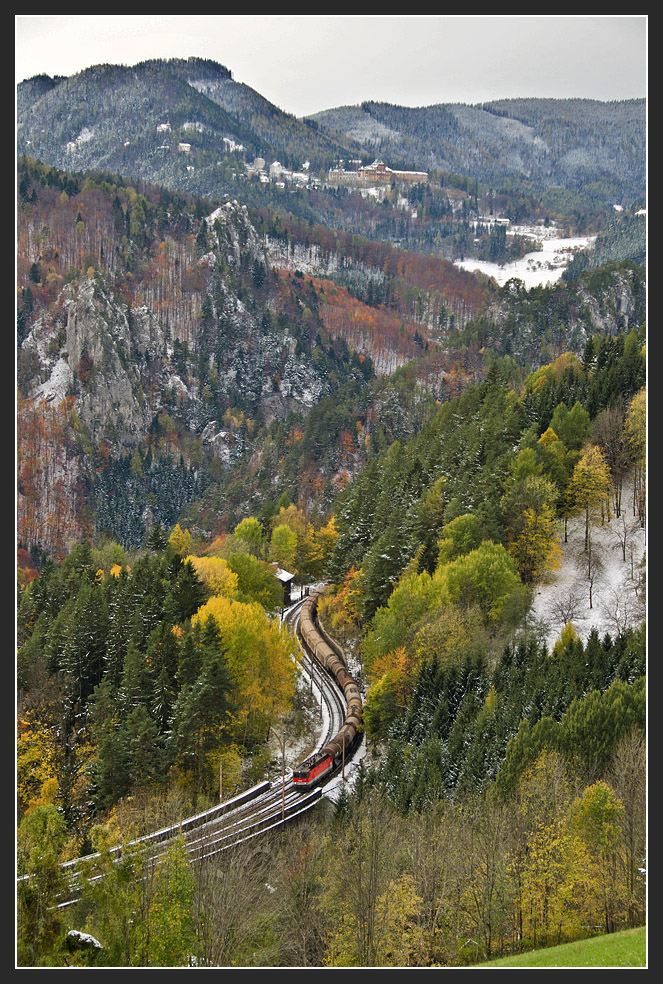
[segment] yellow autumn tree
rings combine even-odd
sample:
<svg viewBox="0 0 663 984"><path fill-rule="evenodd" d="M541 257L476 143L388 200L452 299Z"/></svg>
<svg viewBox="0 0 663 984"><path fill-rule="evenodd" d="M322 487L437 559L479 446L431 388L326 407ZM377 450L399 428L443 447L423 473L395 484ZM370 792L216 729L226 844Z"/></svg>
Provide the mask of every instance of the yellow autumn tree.
<svg viewBox="0 0 663 984"><path fill-rule="evenodd" d="M180 556L184 557L193 553L193 539L188 529L182 530L178 522L173 529L169 537L169 543L172 547Z"/></svg>
<svg viewBox="0 0 663 984"><path fill-rule="evenodd" d="M355 633L359 631L361 624L361 608L362 602L361 579L362 571L353 565L347 573L341 583L321 596L318 607L321 618L332 634L336 634L340 637L346 633Z"/></svg>
<svg viewBox="0 0 663 984"><path fill-rule="evenodd" d="M272 533L277 526L285 525L297 535L298 542L304 539L307 523L306 516L302 509L292 504L281 506L277 513L271 518L270 523Z"/></svg>
<svg viewBox="0 0 663 984"><path fill-rule="evenodd" d="M646 390L644 386L631 400L628 407L625 420L625 427L628 442L634 456L644 459L646 455L646 423L647 405Z"/></svg>
<svg viewBox="0 0 663 984"><path fill-rule="evenodd" d="M324 560L326 560L330 558L337 541L339 534L334 515L332 516L326 524L318 528L315 532L315 541L319 544Z"/></svg>
<svg viewBox="0 0 663 984"><path fill-rule="evenodd" d="M540 474L542 467L533 448L525 448L520 453L514 464L501 505L502 514L508 537L508 550L516 562L519 575L524 583L530 584L540 579L558 566L561 556L557 546L557 530L555 516L555 505L558 494L558 487L553 481ZM548 447L559 442L550 440Z"/></svg>
<svg viewBox="0 0 663 984"><path fill-rule="evenodd" d="M632 399L627 410L624 426L625 433L633 464L633 488L634 498L641 524L644 526L645 518L646 492L646 462L647 440L647 423L646 419L647 407L646 389L644 386Z"/></svg>
<svg viewBox="0 0 663 984"><path fill-rule="evenodd" d="M417 655L413 653L405 646L401 646L384 654L378 654L371 668L371 677L376 680L388 674L397 704L404 707L411 696L420 666L420 661Z"/></svg>
<svg viewBox="0 0 663 984"><path fill-rule="evenodd" d="M607 782L600 780L587 787L573 803L569 811L569 827L579 837L586 849L590 860L590 871L599 905L598 921L602 922L605 933L612 932L626 924L628 897L626 886L621 877L623 868L619 861L620 843L620 828L624 805Z"/></svg>
<svg viewBox="0 0 663 984"><path fill-rule="evenodd" d="M370 738L379 740L386 737L390 726L397 714L405 708L412 694L421 661L403 645L386 653L379 653L371 667L371 684L365 704L364 713L364 725Z"/></svg>
<svg viewBox="0 0 663 984"><path fill-rule="evenodd" d="M596 898L591 875L591 861L583 841L568 826L566 818L561 817L534 830L528 838L526 864L523 872L519 901L523 942L534 948L569 941L587 935L596 915Z"/></svg>
<svg viewBox="0 0 663 984"><path fill-rule="evenodd" d="M199 557L191 555L186 557L185 562L190 562L198 575L212 595L219 595L229 598L235 598L238 590L238 576L230 569L226 560L220 557L208 556Z"/></svg>
<svg viewBox="0 0 663 984"><path fill-rule="evenodd" d="M221 595L215 595L193 615L192 624L203 623L212 615L219 629L221 642L225 649L225 657L235 689L233 695L236 706L234 721L238 740L243 741L249 738L264 739L272 722L289 708L294 692L297 670L296 648L293 637L275 621L269 619L260 604L234 601Z"/></svg>
<svg viewBox="0 0 663 984"><path fill-rule="evenodd" d="M51 733L42 723L21 715L18 719L17 748L16 757L18 808L20 816L39 803L53 801L53 791L52 782L57 770L56 755Z"/></svg>
<svg viewBox="0 0 663 984"><path fill-rule="evenodd" d="M516 562L519 574L523 583L529 584L539 581L560 567L562 559L562 552L558 541L559 537L556 518L552 509L545 505L538 513L532 508L525 509L518 534L509 544L509 552Z"/></svg>
<svg viewBox="0 0 663 984"><path fill-rule="evenodd" d="M411 874L404 873L390 882L384 892L377 898L373 918L375 924L379 929L373 940L357 942L363 927L358 927L356 913L346 904L338 915L334 931L328 935L325 965L333 967L367 966L361 962L364 950L368 954L370 961L369 966L396 967L417 966L425 951L417 919L422 899L416 892L414 879Z"/></svg>
<svg viewBox="0 0 663 984"><path fill-rule="evenodd" d="M558 656L562 653L572 641L577 643L579 636L572 623L567 621L562 629L552 648L551 655Z"/></svg>
<svg viewBox="0 0 663 984"><path fill-rule="evenodd" d="M608 498L611 485L611 474L602 452L597 445L589 445L585 449L580 460L575 467L569 483L568 490L569 497L576 509L585 515L585 550L588 549L589 542L590 520L596 508Z"/></svg>
<svg viewBox="0 0 663 984"><path fill-rule="evenodd" d="M309 579L318 580L322 579L326 565L333 551L338 535L334 517L332 517L325 525L318 527L311 523L307 523L303 537L298 540L297 548L297 564L300 574Z"/></svg>

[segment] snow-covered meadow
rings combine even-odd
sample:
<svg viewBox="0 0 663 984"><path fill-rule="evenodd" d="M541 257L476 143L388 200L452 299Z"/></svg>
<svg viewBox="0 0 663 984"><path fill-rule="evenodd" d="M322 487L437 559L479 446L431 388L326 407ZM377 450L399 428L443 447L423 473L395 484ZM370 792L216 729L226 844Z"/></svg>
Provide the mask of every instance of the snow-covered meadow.
<svg viewBox="0 0 663 984"><path fill-rule="evenodd" d="M542 249L528 253L516 262L502 265L470 258L463 261L455 261L456 266L469 271L478 271L493 278L501 287L512 278L521 279L528 289L557 282L575 253L591 246L595 237L560 238L558 229L552 227L546 228L542 226L510 226L510 233L528 237L542 244Z"/></svg>
<svg viewBox="0 0 663 984"><path fill-rule="evenodd" d="M570 621L579 636L586 641L594 628L601 638L608 632L614 638L623 628L639 626L646 616L646 528L642 528L628 502L620 515L591 525L591 545L595 575L591 588L591 608L587 558L584 548L584 520L580 518L568 521L567 542L560 542L562 561L560 568L545 583L538 586L528 618L529 624L537 629L550 650L558 638L566 622Z"/></svg>

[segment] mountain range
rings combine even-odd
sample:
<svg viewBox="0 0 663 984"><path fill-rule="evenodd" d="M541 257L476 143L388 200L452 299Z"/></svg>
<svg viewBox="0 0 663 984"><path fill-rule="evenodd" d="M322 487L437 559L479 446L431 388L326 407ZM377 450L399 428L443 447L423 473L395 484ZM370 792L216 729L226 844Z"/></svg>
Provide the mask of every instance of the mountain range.
<svg viewBox="0 0 663 984"><path fill-rule="evenodd" d="M102 168L163 185L207 195L233 195L244 176L244 163L258 157L296 169L307 165L311 176L327 170L340 160L384 158L391 166L456 173L484 183L496 191L513 181L531 188L574 191L594 202L628 205L645 200L646 100L612 102L578 99L510 99L474 105L448 104L411 108L376 102L332 109L299 119L277 108L249 86L236 82L227 68L207 59L148 60L135 66L97 65L70 77L36 76L17 87L17 151L59 168L74 170Z"/></svg>
<svg viewBox="0 0 663 984"><path fill-rule="evenodd" d="M606 103L579 99L513 99L493 101L479 105L447 104L412 109L374 101L325 111L311 117L325 130L340 133L384 157L406 162L423 169L463 173L499 189L507 179L521 178L544 187L581 188L592 182L604 182L620 196L637 198L643 195L645 176L645 100Z"/></svg>

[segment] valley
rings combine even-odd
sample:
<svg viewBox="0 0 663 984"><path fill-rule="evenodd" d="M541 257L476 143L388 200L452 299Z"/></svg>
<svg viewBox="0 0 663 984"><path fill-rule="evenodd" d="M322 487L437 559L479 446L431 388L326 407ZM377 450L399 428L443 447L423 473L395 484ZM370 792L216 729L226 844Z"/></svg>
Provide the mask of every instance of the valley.
<svg viewBox="0 0 663 984"><path fill-rule="evenodd" d="M371 100L298 118L282 111L214 60L189 57L91 66L71 77L39 75L17 86L16 265L16 627L17 965L80 967L459 967L647 924L647 253L645 100L517 99L411 108ZM312 679L294 628L297 604L319 587L318 613L358 686L361 710L326 712L319 678ZM197 816L232 825L223 805L270 785L270 819L250 834L235 829L222 850L193 856L183 835ZM361 751L300 813L290 771L342 734L349 718ZM58 908L74 866L77 898Z"/></svg>

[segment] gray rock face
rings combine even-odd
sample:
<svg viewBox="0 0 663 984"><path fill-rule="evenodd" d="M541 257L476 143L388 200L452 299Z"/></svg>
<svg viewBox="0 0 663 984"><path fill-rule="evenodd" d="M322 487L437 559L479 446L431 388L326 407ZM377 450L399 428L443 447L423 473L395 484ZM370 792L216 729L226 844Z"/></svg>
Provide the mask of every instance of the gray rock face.
<svg viewBox="0 0 663 984"><path fill-rule="evenodd" d="M146 395L146 383L157 374L167 355L167 346L164 332L156 319L145 309L131 310L117 303L109 292L90 277L77 284L64 287L59 319L54 323L37 323L23 344L24 351L32 350L39 359L39 369L31 396L58 404L66 395L74 395L77 415L93 440L110 439L117 449L137 443L146 431L155 409Z"/></svg>
<svg viewBox="0 0 663 984"><path fill-rule="evenodd" d="M117 297L102 277L92 276L64 285L56 313L37 320L23 343L23 353L31 362L30 397L57 405L67 396L73 396L76 413L94 447L103 441L115 457L141 444L157 414L167 414L201 437L222 462L230 463L239 451L235 444L230 453L214 404L201 381L200 360L207 357L215 373L219 392L238 398L269 422L293 410L308 410L330 389L323 371L311 365L304 354L297 354L297 341L274 321L267 327L256 319L233 288L232 272L256 261L268 266L264 246L250 222L246 207L228 201L206 219L208 250L196 261L210 284L214 278L217 292L214 313L204 339L201 318L166 326L156 311L147 306L131 307ZM187 339L186 365L174 357L177 342Z"/></svg>

